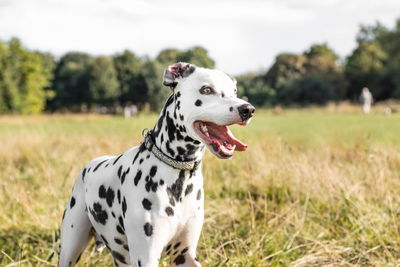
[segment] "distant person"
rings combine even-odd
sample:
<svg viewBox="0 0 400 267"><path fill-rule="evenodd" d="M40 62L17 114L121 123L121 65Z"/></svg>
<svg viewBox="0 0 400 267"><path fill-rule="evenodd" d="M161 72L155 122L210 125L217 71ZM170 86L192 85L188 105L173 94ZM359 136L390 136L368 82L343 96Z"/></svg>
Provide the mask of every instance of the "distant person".
<svg viewBox="0 0 400 267"><path fill-rule="evenodd" d="M132 105L125 106L124 111L124 116L125 118L129 118L136 114L137 113L137 109L136 105L130 104Z"/></svg>
<svg viewBox="0 0 400 267"><path fill-rule="evenodd" d="M371 109L371 106L373 102L373 97L370 91L367 87L364 87L362 90L360 97L360 100L362 105L363 111L365 114L369 114Z"/></svg>

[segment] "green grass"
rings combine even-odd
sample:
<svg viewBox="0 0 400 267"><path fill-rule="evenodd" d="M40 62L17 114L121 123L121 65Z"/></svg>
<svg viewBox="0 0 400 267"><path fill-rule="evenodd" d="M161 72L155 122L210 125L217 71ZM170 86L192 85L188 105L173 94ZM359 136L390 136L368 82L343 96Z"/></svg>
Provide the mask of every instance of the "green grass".
<svg viewBox="0 0 400 267"><path fill-rule="evenodd" d="M252 123L248 127L231 126L236 136L250 145L248 152L236 153L232 160L222 161L207 152L204 162L206 217L197 255L204 266L397 266L400 262L400 113L389 116L374 114L365 116L354 110L336 113L323 109L304 109L306 110L258 111ZM118 154L139 143L142 129L152 127L157 119L157 115L145 115L129 120L118 117L87 115L30 116L0 116L0 266L55 266L57 261L58 234L62 212L78 170L89 160L102 154ZM90 245L83 256L79 266L113 266L107 251L98 256Z"/></svg>

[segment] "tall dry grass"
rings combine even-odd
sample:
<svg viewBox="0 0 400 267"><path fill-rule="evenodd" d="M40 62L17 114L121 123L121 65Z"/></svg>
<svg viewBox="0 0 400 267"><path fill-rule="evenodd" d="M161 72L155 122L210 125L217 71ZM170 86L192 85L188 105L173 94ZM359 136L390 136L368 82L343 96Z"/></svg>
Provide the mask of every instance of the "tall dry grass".
<svg viewBox="0 0 400 267"><path fill-rule="evenodd" d="M236 153L232 160L222 161L207 153L204 162L206 217L198 253L203 266L395 266L400 264L400 236L399 231L400 205L400 115L384 116L378 113L365 116L352 109L335 112L317 109L272 112L260 110L249 127L231 127L235 134L250 145L250 149L243 153ZM156 119L155 115L148 115L129 120L116 117L57 115L32 117L0 117L0 266L56 266L58 234L62 212L77 172L87 160L103 154L117 154L140 142L142 129L153 125ZM81 260L81 266L112 266L109 253L96 254L91 245Z"/></svg>

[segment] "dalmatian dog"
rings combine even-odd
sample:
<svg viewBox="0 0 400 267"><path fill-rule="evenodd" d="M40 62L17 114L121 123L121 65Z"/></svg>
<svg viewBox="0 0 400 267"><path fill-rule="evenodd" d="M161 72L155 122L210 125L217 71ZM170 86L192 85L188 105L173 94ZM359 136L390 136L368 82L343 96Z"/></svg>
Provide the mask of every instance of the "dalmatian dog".
<svg viewBox="0 0 400 267"><path fill-rule="evenodd" d="M226 159L231 158L234 152L247 150L247 145L235 138L227 127L232 124L247 125L254 114L255 108L244 100L237 98L236 80L222 71L203 68L181 62L169 66L165 71L163 84L172 88L172 93L166 102L154 128L146 133L142 143L117 156L105 156L94 159L81 170L74 185L71 196L64 211L61 232L59 267L73 266L77 263L89 240L94 237L98 246L103 243L112 254L115 266L157 267L161 257L170 257L172 266L201 266L196 257L196 248L202 227L204 215L204 206L203 177L201 172L202 160L206 147L219 158Z"/></svg>

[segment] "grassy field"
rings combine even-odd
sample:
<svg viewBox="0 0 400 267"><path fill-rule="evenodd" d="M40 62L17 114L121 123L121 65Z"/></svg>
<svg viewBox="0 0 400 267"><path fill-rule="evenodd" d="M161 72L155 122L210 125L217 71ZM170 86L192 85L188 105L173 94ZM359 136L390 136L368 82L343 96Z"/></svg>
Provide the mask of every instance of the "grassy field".
<svg viewBox="0 0 400 267"><path fill-rule="evenodd" d="M322 108L275 112L269 111L258 111L254 120L248 127L230 127L236 136L249 144L248 152L236 153L232 160L222 161L207 152L204 162L206 215L203 232L198 249L198 257L205 266L400 266L400 256L400 114L386 116L378 114L362 115L357 110L335 113ZM55 266L57 261L58 234L62 213L78 170L90 159L103 154L118 154L141 142L141 129L152 127L157 117L153 115L145 115L129 120L118 117L87 115L29 116L0 116L0 266ZM111 266L111 259L107 251L98 256L90 245L83 256L79 266Z"/></svg>

